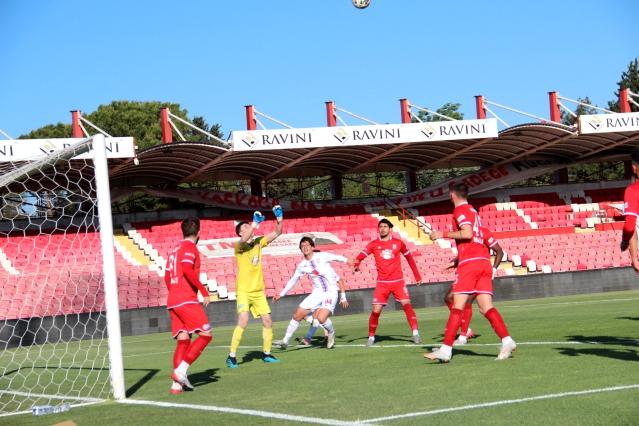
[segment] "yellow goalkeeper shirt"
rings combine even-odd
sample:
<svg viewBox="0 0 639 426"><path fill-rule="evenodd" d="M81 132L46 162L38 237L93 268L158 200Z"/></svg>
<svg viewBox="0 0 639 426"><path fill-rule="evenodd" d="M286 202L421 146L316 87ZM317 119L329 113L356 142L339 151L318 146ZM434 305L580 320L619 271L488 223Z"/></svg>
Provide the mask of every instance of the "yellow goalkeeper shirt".
<svg viewBox="0 0 639 426"><path fill-rule="evenodd" d="M262 236L254 239L251 243L246 243L242 244L238 242L235 243L235 256L237 261L238 271L236 281L236 294L244 293L263 292L265 287L264 283L262 267L262 248L267 246L268 243L266 238Z"/></svg>

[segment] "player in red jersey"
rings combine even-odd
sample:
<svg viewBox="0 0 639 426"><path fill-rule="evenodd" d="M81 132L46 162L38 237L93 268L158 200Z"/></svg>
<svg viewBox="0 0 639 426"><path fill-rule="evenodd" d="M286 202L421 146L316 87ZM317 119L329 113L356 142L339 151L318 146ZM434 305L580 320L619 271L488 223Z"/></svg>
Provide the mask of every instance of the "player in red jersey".
<svg viewBox="0 0 639 426"><path fill-rule="evenodd" d="M622 235L622 240L620 246L622 252L628 249L631 259L632 267L639 273L639 262L637 246L637 237L636 228L638 224L636 219L639 215L639 149L635 149L631 155L633 176L635 181L627 187L624 194L624 210L625 222Z"/></svg>
<svg viewBox="0 0 639 426"><path fill-rule="evenodd" d="M467 340L475 336L469 326L473 315L472 304L474 300L474 296L471 296L468 302L465 306L462 316L461 331L459 336L455 343L461 345L467 344ZM497 269L503 258L504 252L498 242L494 237L491 231L482 225L481 229L484 239L484 243L490 250L492 249L495 253L495 258L493 264L493 272L492 277L495 278ZM453 309L453 289L452 285L444 300L450 311ZM450 269L457 268L458 264L458 258L455 258L447 267L446 269Z"/></svg>
<svg viewBox="0 0 639 426"><path fill-rule="evenodd" d="M204 309L199 303L197 297L197 289L202 293L204 307L209 304L209 295L207 290L201 283L199 279L200 267L200 256L196 245L199 238L200 223L198 218L186 218L181 225L183 239L178 246L169 254L165 272L165 283L168 289L167 307L172 321L172 333L177 342L177 346L174 354L171 393L178 394L185 388L192 391L193 387L187 378L187 371L189 367L200 355L204 349L212 339L210 324ZM191 342L191 333L198 333L198 338Z"/></svg>
<svg viewBox="0 0 639 426"><path fill-rule="evenodd" d="M452 356L452 347L457 331L460 327L464 308L471 296L475 295L480 311L488 320L495 331L502 341L502 347L497 359L502 360L509 358L516 345L514 341L510 336L501 316L492 303L492 271L488 249L485 244L481 226L481 221L478 212L467 203L468 187L464 184L459 183L452 186L450 196L455 208L453 213L454 231L449 232L433 231L430 237L434 240L441 238L451 238L456 240L458 252L458 267L456 279L453 285L453 304L445 330L443 346L430 353L424 354L426 358L443 362L449 362Z"/></svg>
<svg viewBox="0 0 639 426"><path fill-rule="evenodd" d="M421 277L414 259L402 239L393 239L391 230L393 225L389 220L384 218L378 222L379 239L371 241L361 252L354 261L354 268L356 272L361 262L370 254L374 254L377 271L377 284L374 292L372 313L369 318L369 334L367 346L372 346L375 341L375 334L383 307L387 304L390 293L402 306L413 335L413 340L416 345L423 342L419 334L416 315L410 301L410 297L403 276L400 253L405 257L413 273L417 285L421 285Z"/></svg>

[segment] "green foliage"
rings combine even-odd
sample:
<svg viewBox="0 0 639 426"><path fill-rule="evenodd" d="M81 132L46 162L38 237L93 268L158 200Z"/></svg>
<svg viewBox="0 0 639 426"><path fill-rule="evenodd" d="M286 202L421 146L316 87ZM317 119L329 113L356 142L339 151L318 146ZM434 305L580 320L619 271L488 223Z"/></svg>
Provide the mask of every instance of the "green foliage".
<svg viewBox="0 0 639 426"><path fill-rule="evenodd" d="M453 119L460 120L464 120L464 115L459 110L461 104L451 102L447 102L436 110L437 113ZM437 115L421 110L420 110L417 115L423 122L445 121L445 119Z"/></svg>
<svg viewBox="0 0 639 426"><path fill-rule="evenodd" d="M62 138L70 138L72 134L71 124L58 123L56 124L49 124L23 135L19 136L19 139L39 139Z"/></svg>
<svg viewBox="0 0 639 426"><path fill-rule="evenodd" d="M574 111L577 116L583 115L596 114L597 110L591 107L584 105L578 104ZM561 113L561 123L567 125L572 126L576 124L577 118L562 109L560 115ZM587 104L593 104L587 95L585 98L577 98L578 101Z"/></svg>
<svg viewBox="0 0 639 426"><path fill-rule="evenodd" d="M176 103L152 101L147 102L122 100L114 101L107 105L100 105L96 111L84 115L85 118L111 135L123 137L128 136L134 137L139 150L143 150L161 143L160 108L168 107L171 113L188 121L188 111ZM71 125L59 123L55 125L48 125L33 131L20 138L52 138L71 137ZM219 145L217 141L209 141L208 137L194 130L177 120L172 120L188 141L207 141ZM221 138L224 137L219 124L209 125L203 117L197 115L193 120L194 125ZM84 126L90 134L97 132L86 124ZM173 140L180 140L176 134Z"/></svg>
<svg viewBox="0 0 639 426"><path fill-rule="evenodd" d="M633 93L639 93L639 58L636 58L629 63L627 70L622 73L620 81L617 83L619 89L626 88L630 89ZM616 113L620 111L618 99L619 97L619 90L616 90L614 100L608 102L608 108ZM631 103L630 108L632 112L639 112L639 107Z"/></svg>
<svg viewBox="0 0 639 426"><path fill-rule="evenodd" d="M618 162L614 163L610 162L602 162L604 163L582 164L568 167L568 178L570 183L579 182L595 182L621 180L624 180L624 167L623 162Z"/></svg>

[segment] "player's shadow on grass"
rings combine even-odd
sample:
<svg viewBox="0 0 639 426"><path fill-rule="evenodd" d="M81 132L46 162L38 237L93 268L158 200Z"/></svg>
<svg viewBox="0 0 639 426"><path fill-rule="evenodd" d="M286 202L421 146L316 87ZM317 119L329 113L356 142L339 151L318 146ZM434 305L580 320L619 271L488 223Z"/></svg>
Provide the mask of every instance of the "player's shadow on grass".
<svg viewBox="0 0 639 426"><path fill-rule="evenodd" d="M577 348L555 348L563 355L571 356L592 355L615 359L625 361L632 361L636 362L639 361L639 355L636 350L630 349L621 349L599 348L585 348L581 349Z"/></svg>
<svg viewBox="0 0 639 426"><path fill-rule="evenodd" d="M478 353L468 349L458 349L456 346L453 350L453 357L458 356L464 356L483 357L496 358L497 354Z"/></svg>
<svg viewBox="0 0 639 426"><path fill-rule="evenodd" d="M375 343L388 342L392 341L403 342L413 342L412 337L404 335L375 335ZM347 340L344 342L351 343L364 340L364 344L368 338L368 336L363 337L358 337Z"/></svg>
<svg viewBox="0 0 639 426"><path fill-rule="evenodd" d="M625 317L618 317L614 319L622 319L635 321L639 321L639 317L623 316Z"/></svg>
<svg viewBox="0 0 639 426"><path fill-rule="evenodd" d="M78 373L77 379L80 379L84 377L84 379L89 378L97 380L99 375L108 375L110 370L106 368L69 367L59 366L29 366L8 371L0 375L0 378L9 376L21 372L21 370L29 371L34 370L51 370L53 375L58 371L66 371L67 378L73 371ZM124 371L125 379L129 373L141 372L145 372L147 373L126 390L126 397L129 397L133 395L156 375L161 370L157 369L137 369L125 368ZM85 376L82 375L84 371Z"/></svg>
<svg viewBox="0 0 639 426"><path fill-rule="evenodd" d="M443 342L444 334L442 333L440 333L436 335L435 334L434 339L438 339L438 341ZM482 334L478 333L474 333L474 330L473 332L474 334L471 341L470 339L469 342L472 342L472 340L476 339L482 336ZM460 336L458 334L456 338Z"/></svg>
<svg viewBox="0 0 639 426"><path fill-rule="evenodd" d="M204 371L197 372L193 374L189 374L189 379L191 383L195 387L197 387L216 382L219 380L219 376L217 374L219 368L211 368L213 369L208 369Z"/></svg>
<svg viewBox="0 0 639 426"><path fill-rule="evenodd" d="M250 362L254 360L262 360L263 358L263 352L259 351L250 351L245 354L242 358L242 363L245 363Z"/></svg>
<svg viewBox="0 0 639 426"><path fill-rule="evenodd" d="M639 347L639 340L629 337L603 336L594 336L574 335L566 336L570 342L571 341L589 343L598 344L613 345L626 346Z"/></svg>

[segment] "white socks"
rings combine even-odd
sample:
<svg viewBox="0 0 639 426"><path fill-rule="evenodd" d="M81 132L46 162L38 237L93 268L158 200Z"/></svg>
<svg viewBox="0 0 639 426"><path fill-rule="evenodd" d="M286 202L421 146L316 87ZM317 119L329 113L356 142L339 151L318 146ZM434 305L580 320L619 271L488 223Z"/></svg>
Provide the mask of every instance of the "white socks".
<svg viewBox="0 0 639 426"><path fill-rule="evenodd" d="M509 336L507 336L502 339L502 344L514 344L514 340Z"/></svg>
<svg viewBox="0 0 639 426"><path fill-rule="evenodd" d="M291 320L287 328L285 336L283 340L284 343L288 344L289 341L299 326L299 321L292 319Z"/></svg>
<svg viewBox="0 0 639 426"><path fill-rule="evenodd" d="M322 327L330 333L332 333L334 330L332 322L330 318L326 318L328 319L324 322L326 323L321 324Z"/></svg>
<svg viewBox="0 0 639 426"><path fill-rule="evenodd" d="M184 361L181 361L181 362L176 369L177 372L184 374L186 374L188 369L190 365Z"/></svg>

